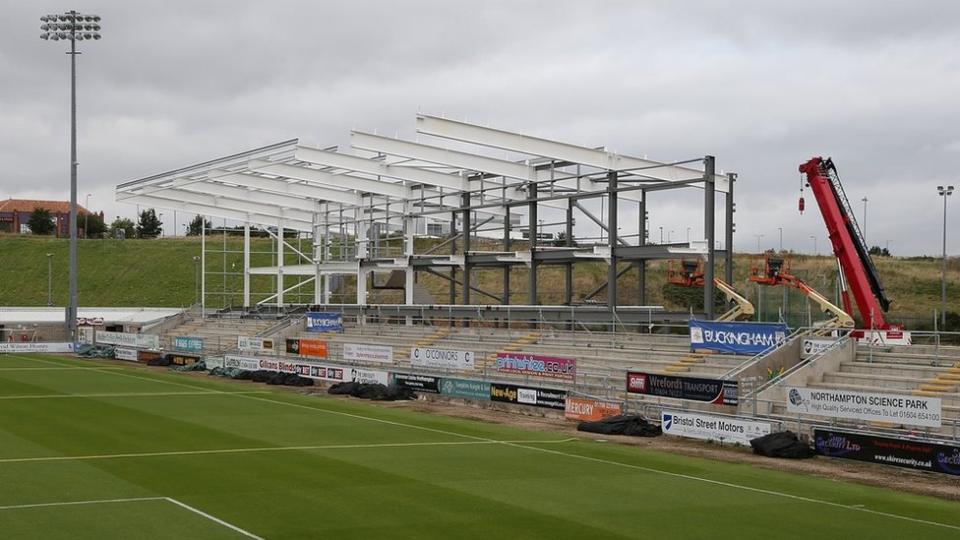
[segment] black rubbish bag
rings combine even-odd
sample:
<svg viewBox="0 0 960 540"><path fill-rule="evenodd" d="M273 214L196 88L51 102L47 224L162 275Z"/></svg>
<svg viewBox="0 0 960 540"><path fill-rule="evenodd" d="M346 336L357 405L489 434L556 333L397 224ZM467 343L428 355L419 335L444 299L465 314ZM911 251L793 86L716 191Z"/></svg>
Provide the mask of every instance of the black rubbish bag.
<svg viewBox="0 0 960 540"><path fill-rule="evenodd" d="M612 435L622 435L646 437L655 437L661 435L662 431L659 425L653 424L641 416L637 415L620 415L602 419L598 421L586 421L578 423L577 430L580 431Z"/></svg>
<svg viewBox="0 0 960 540"><path fill-rule="evenodd" d="M793 459L804 459L812 457L816 454L813 448L801 441L796 434L790 431L785 431L770 434L750 440L750 444L755 454L762 455L769 457Z"/></svg>

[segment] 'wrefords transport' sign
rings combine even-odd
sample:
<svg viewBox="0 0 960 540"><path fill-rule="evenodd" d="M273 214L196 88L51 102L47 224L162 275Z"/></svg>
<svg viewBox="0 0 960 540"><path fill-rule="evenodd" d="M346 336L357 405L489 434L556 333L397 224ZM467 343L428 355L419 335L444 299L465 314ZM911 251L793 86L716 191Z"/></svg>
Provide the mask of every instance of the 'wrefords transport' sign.
<svg viewBox="0 0 960 540"><path fill-rule="evenodd" d="M689 325L691 350L711 350L739 354L758 354L782 345L786 340L788 330L786 325L778 323L753 323L713 322L690 320Z"/></svg>

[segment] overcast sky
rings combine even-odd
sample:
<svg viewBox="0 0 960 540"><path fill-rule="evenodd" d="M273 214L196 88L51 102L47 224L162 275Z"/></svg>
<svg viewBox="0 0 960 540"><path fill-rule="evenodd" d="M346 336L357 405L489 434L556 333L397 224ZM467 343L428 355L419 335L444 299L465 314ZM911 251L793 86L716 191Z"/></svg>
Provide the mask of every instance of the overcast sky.
<svg viewBox="0 0 960 540"><path fill-rule="evenodd" d="M316 144L346 144L351 127L412 137L416 112L422 111L665 161L715 154L718 168L737 172L737 249L756 251L758 233L763 248L776 247L781 226L785 248L809 252L816 234L821 252L826 252L825 228L808 191L808 212L801 217L796 210L800 181L797 165L814 155L833 156L859 220L868 196L866 232L869 244L887 245L896 254L940 254L942 200L936 195L937 184L960 184L960 2L737 2L433 1L120 1L90 0L74 7L103 16L103 40L83 43L79 66L80 201L90 192L92 209L133 217L134 208L113 202L113 188L117 183L296 136ZM39 40L39 15L65 9L56 2L0 0L0 198L69 198L69 76L66 44ZM651 199L651 229L674 230L672 238L703 235L699 194ZM947 251L960 251L960 227L954 226ZM960 224L960 197L955 197L951 213Z"/></svg>

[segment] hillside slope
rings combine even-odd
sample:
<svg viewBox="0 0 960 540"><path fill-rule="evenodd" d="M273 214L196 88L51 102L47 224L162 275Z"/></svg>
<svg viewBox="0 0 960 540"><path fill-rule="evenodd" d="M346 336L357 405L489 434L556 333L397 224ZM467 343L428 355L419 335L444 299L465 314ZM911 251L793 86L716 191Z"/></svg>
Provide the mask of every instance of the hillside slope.
<svg viewBox="0 0 960 540"><path fill-rule="evenodd" d="M193 257L200 254L200 242L196 237L153 240L81 240L79 245L80 301L82 305L119 306L188 306L194 302L196 266ZM55 305L65 305L67 293L68 241L61 239L15 235L0 235L0 305L13 306L45 305L47 298L47 252L52 254L53 300ZM891 318L916 325L930 321L940 302L940 261L932 258L904 258L877 257L876 263L893 303ZM210 305L239 304L242 279L236 272L242 265L240 238L227 238L221 243L234 253L208 255L208 278L208 290L221 295L207 298ZM748 281L750 269L763 261L757 254L739 254L735 260L735 287L755 302L764 320L775 319L783 304L783 289L760 288ZM796 255L790 258L792 271L829 297L836 296L836 267L833 258ZM673 304L664 290L667 262L649 263L647 303L682 310L690 306ZM606 280L606 266L598 263L580 263L573 274L577 301ZM558 267L543 267L540 272L540 302L559 303L562 298L563 270ZM498 295L502 289L502 272L498 270L476 270L473 282L482 289ZM807 317L806 301L796 291L789 291L787 298L787 311L792 323L802 323ZM630 270L619 281L621 303L632 304L637 302L637 270ZM442 304L448 297L448 281L422 272L418 279ZM955 307L960 297L960 260L953 258L948 273L948 298ZM271 243L269 239L253 239L253 264L273 264ZM525 303L526 269L519 268L512 272L511 280L515 303ZM399 292L372 292L371 301L399 301ZM263 291L271 289L270 276L256 276L252 289ZM303 287L302 296L289 296L290 301L310 301L313 284ZM493 303L493 299L474 293L471 303ZM349 298L352 290L348 279L342 297ZM296 263L296 255L287 253L286 264ZM601 292L594 299L605 302L605 293Z"/></svg>

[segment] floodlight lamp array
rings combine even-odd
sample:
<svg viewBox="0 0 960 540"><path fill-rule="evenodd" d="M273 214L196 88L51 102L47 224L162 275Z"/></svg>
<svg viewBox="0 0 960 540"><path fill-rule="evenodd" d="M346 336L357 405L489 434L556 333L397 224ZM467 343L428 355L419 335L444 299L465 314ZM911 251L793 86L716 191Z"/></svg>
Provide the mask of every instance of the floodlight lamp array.
<svg viewBox="0 0 960 540"><path fill-rule="evenodd" d="M77 41L101 39L100 30L100 16L80 13L73 11L64 13L44 15L40 17L41 39L55 41L64 40Z"/></svg>

